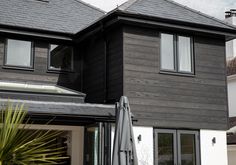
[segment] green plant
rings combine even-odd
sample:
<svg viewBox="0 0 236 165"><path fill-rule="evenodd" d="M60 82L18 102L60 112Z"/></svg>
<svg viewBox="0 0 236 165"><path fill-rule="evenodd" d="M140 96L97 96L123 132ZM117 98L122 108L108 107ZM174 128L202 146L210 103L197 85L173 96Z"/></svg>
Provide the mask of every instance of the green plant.
<svg viewBox="0 0 236 165"><path fill-rule="evenodd" d="M28 130L27 127L28 127L27 122L24 123L25 117L26 119L27 112L24 108L24 105L18 106L19 105L14 106L10 103L0 110L0 125L1 123L0 130L0 165L20 165L43 164L58 164L68 158L63 156L65 153L64 148L60 147L59 149L57 146L56 137L62 133L57 131Z"/></svg>

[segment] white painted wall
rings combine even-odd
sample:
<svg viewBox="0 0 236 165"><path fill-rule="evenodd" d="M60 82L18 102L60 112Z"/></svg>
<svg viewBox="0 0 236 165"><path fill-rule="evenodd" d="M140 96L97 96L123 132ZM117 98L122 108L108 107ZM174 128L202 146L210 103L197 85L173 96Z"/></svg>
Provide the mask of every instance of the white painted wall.
<svg viewBox="0 0 236 165"><path fill-rule="evenodd" d="M153 156L154 158L153 144L154 146L153 139L153 128L151 127L133 127L134 132L135 142L136 146L137 154L139 165L154 165L154 161ZM113 126L112 131L112 138L111 136L112 144L111 149L113 149L114 132L115 130ZM138 142L138 136L141 135L141 140L142 141Z"/></svg>
<svg viewBox="0 0 236 165"><path fill-rule="evenodd" d="M226 42L226 56L228 60L233 59L231 58L236 57L236 40L233 40ZM231 24L236 25L236 17L229 17L231 18L227 18L226 21L227 22Z"/></svg>
<svg viewBox="0 0 236 165"><path fill-rule="evenodd" d="M154 155L153 146L154 146L153 141L153 128L151 127L134 127L134 133L136 145L138 161L139 161L139 165L154 165L154 158L153 160ZM138 142L138 136L141 135L141 140L142 141Z"/></svg>
<svg viewBox="0 0 236 165"><path fill-rule="evenodd" d="M235 102L236 94L236 75L231 75L233 76L228 76L227 78L228 84L227 82L228 86L228 105L229 113L229 117L233 117L236 116L236 100Z"/></svg>
<svg viewBox="0 0 236 165"><path fill-rule="evenodd" d="M201 165L228 165L227 150L226 135L226 131L222 131L204 130L200 130L200 142L201 160ZM213 145L212 140L215 136L216 140L216 143L214 144Z"/></svg>
<svg viewBox="0 0 236 165"><path fill-rule="evenodd" d="M235 157L236 153L236 145L229 145L227 146L228 150L228 165L235 165L236 163L236 155Z"/></svg>

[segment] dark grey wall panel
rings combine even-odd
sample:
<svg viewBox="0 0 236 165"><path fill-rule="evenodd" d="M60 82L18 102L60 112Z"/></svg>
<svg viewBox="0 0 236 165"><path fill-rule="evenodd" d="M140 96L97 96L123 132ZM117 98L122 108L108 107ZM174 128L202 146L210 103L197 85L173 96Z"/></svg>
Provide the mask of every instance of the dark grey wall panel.
<svg viewBox="0 0 236 165"><path fill-rule="evenodd" d="M117 28L117 30L110 30L106 32L102 35L97 35L92 37L85 42L84 58L83 73L83 92L87 94L86 102L105 103L113 103L118 101L123 92L122 83L123 85L123 61L122 57L123 53L122 36L122 32L121 28Z"/></svg>
<svg viewBox="0 0 236 165"><path fill-rule="evenodd" d="M86 102L90 102L103 103L105 98L105 94L104 90L105 86L105 69L104 71L105 65L105 46L103 37L100 35L98 36L94 36L85 43L84 44L85 46L83 52L83 60L84 58L83 65L83 92L86 93Z"/></svg>
<svg viewBox="0 0 236 165"><path fill-rule="evenodd" d="M119 99L123 93L123 46L122 29L120 28L116 29L118 30L113 31L109 31L108 35L107 36L107 64L108 66L107 71L108 75L107 80L107 100L109 103L113 103L120 100Z"/></svg>
<svg viewBox="0 0 236 165"><path fill-rule="evenodd" d="M193 77L180 76L160 73L160 41L159 32L151 29L142 29L126 26L124 30L124 94L129 97L131 105L131 109L138 121L135 125L144 125L157 127L170 128L206 129L217 129L215 130L227 129L227 119L228 115L227 110L227 96L225 70L225 48L224 39L208 38L207 37L194 35L195 72Z"/></svg>

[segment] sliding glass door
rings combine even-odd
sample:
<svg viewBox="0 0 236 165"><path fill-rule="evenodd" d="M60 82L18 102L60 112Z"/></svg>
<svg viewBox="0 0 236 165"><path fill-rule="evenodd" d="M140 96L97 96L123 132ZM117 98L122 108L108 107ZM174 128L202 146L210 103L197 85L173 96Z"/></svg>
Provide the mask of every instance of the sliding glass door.
<svg viewBox="0 0 236 165"><path fill-rule="evenodd" d="M172 130L162 129L160 129L155 131L155 152L156 150L155 159L156 165L200 165L199 151L199 147L198 132L196 131L173 130Z"/></svg>

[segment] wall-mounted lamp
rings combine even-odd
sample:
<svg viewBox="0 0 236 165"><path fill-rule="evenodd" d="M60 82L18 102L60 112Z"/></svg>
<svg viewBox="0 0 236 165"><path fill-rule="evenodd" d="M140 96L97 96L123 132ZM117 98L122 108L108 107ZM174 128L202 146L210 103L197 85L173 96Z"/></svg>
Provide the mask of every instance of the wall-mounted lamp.
<svg viewBox="0 0 236 165"><path fill-rule="evenodd" d="M212 144L215 144L216 143L216 139L217 138L213 137L212 142Z"/></svg>
<svg viewBox="0 0 236 165"><path fill-rule="evenodd" d="M142 140L142 136L140 134L137 139L138 139L138 142L141 142Z"/></svg>

